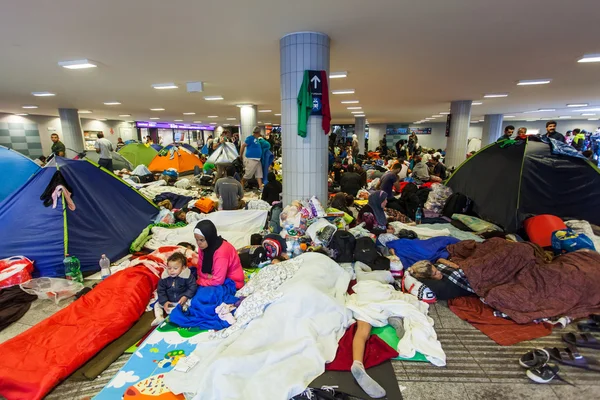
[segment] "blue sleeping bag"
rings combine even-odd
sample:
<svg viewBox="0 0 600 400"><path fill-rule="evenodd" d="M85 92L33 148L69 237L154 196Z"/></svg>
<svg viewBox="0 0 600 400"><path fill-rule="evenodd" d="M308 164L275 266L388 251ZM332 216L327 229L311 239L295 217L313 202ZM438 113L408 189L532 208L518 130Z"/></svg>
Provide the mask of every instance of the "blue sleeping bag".
<svg viewBox="0 0 600 400"><path fill-rule="evenodd" d="M402 262L404 269L408 268L418 261L425 260L433 262L440 258L446 258L450 256L446 249L447 245L458 243L460 240L456 238L447 236L441 236L423 240L400 239L389 242L385 245L390 249L393 249Z"/></svg>

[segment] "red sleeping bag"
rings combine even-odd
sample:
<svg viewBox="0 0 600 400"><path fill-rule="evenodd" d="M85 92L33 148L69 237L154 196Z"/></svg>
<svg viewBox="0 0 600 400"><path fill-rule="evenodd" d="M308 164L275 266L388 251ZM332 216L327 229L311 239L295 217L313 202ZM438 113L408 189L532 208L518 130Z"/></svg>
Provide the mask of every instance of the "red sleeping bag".
<svg viewBox="0 0 600 400"><path fill-rule="evenodd" d="M139 266L129 268L116 273L100 283L91 291L65 308L14 338L0 345L0 397L4 396L9 400L40 399L107 345L122 335L140 318L157 286L158 278L147 267Z"/></svg>

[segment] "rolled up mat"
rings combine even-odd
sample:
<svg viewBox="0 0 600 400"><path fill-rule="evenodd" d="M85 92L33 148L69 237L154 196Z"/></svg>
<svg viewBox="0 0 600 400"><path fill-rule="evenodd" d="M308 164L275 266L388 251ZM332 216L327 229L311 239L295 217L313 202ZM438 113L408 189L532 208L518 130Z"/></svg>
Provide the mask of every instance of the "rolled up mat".
<svg viewBox="0 0 600 400"><path fill-rule="evenodd" d="M70 376L74 380L94 380L116 360L130 347L136 343L152 329L151 324L155 317L153 311L143 313L140 318L127 332L104 348Z"/></svg>

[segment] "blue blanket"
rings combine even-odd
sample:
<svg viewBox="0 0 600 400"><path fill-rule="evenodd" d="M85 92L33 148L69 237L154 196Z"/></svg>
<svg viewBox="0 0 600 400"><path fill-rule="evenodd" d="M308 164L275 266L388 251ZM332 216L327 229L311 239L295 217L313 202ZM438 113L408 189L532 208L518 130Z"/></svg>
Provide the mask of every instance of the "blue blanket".
<svg viewBox="0 0 600 400"><path fill-rule="evenodd" d="M448 258L449 254L446 250L447 245L458 243L460 240L453 237L445 236L441 236L423 240L399 239L386 243L387 247L394 250L396 255L400 258L404 268L406 269L413 265L416 261L426 260L433 262L440 258Z"/></svg>
<svg viewBox="0 0 600 400"><path fill-rule="evenodd" d="M235 297L236 289L234 281L228 278L222 286L199 286L196 294L191 301L189 309L185 313L179 305L170 313L170 322L178 326L189 328L194 327L202 329L211 329L220 330L229 327L229 323L219 318L215 311L216 307L223 303L230 304L236 303L239 299Z"/></svg>

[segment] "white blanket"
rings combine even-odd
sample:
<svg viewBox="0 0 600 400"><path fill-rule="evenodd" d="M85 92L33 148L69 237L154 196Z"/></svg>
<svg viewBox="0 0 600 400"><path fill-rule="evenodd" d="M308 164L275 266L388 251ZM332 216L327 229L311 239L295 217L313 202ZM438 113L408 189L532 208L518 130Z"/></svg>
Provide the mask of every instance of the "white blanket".
<svg viewBox="0 0 600 400"><path fill-rule="evenodd" d="M428 304L420 301L414 296L397 291L390 285L371 280L362 280L352 287L354 294L348 296L346 306L353 311L355 319L367 322L374 327L382 327L388 325L388 318L394 316L403 318L405 334L398 344L397 350L403 358L413 358L418 350L433 364L437 366L446 366L446 358L433 326L433 320L427 316Z"/></svg>
<svg viewBox="0 0 600 400"><path fill-rule="evenodd" d="M172 371L165 375L164 382L174 393L196 394L194 400L286 400L304 391L310 382L324 372L325 364L333 360L337 351L338 343L351 321L351 313L344 305L344 296L351 276L336 263L320 253L307 253L299 257L304 260L296 275L279 287L283 295L267 307L263 315L249 323L245 329L239 331L224 339L199 343L194 355L201 361L187 373Z"/></svg>
<svg viewBox="0 0 600 400"><path fill-rule="evenodd" d="M140 191L143 195L150 199L154 199L159 194L167 192L177 194L177 195L188 196L195 198L199 198L200 197L197 190L188 190L175 187L171 186L162 186L152 185L145 187L141 188Z"/></svg>
<svg viewBox="0 0 600 400"><path fill-rule="evenodd" d="M210 220L215 224L218 234L233 245L236 248L241 248L250 244L250 238L251 234L260 232L265 225L269 211L259 210L234 210L232 211L220 211L208 214L201 214L202 219L206 219ZM177 228L173 229L157 227L152 228L152 238L146 243L144 247L154 250L162 246L171 245L176 245L181 242L195 243L193 231L195 223L182 228Z"/></svg>

